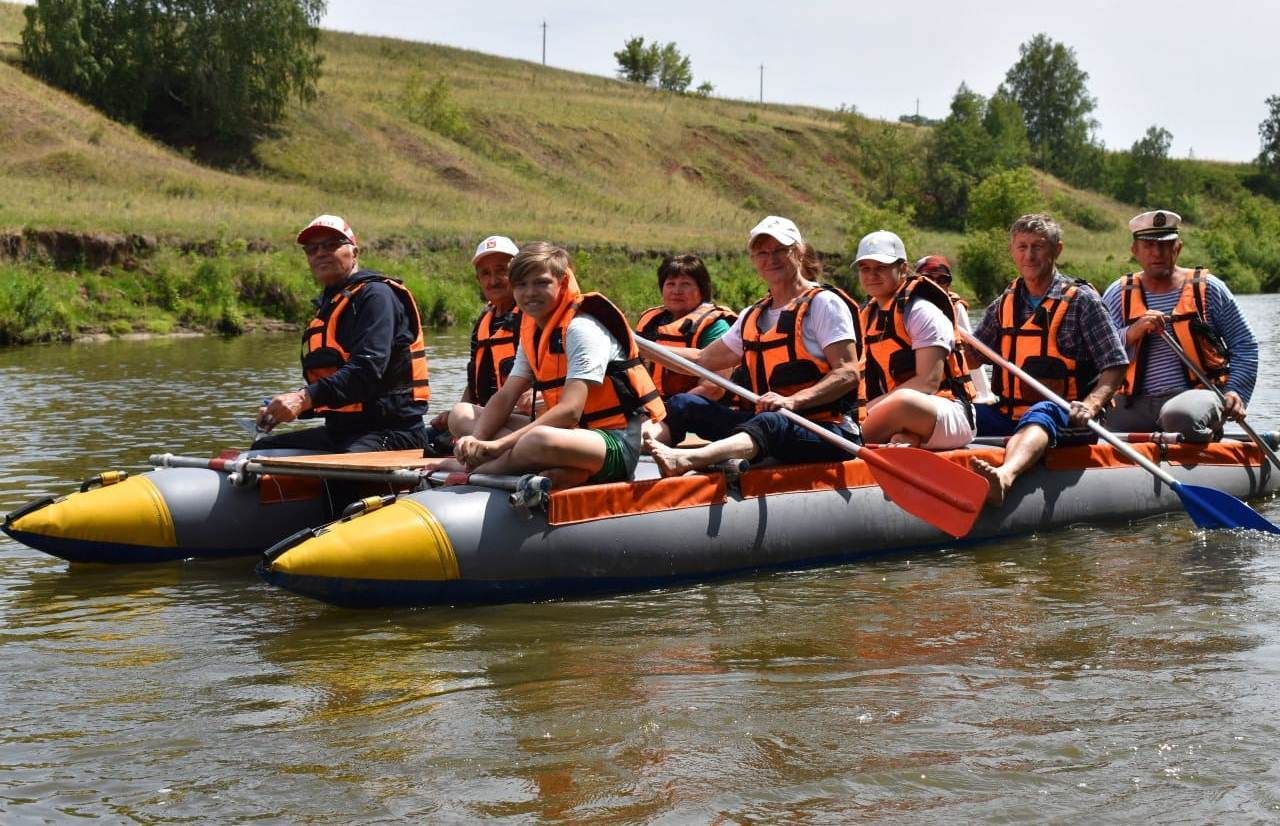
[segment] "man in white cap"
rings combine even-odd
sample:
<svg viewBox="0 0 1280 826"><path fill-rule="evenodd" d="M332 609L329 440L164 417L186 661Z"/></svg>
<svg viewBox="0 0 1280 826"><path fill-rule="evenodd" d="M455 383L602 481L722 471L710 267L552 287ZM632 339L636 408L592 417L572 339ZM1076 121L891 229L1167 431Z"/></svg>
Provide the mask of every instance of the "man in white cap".
<svg viewBox="0 0 1280 826"><path fill-rule="evenodd" d="M912 274L902 240L892 232L881 230L862 237L853 263L869 300L861 309L860 318L863 337L863 383L867 414L862 426L864 440L871 442L897 442L941 451L965 446L975 437L973 384L955 341L956 309L949 294L932 280Z"/></svg>
<svg viewBox="0 0 1280 826"><path fill-rule="evenodd" d="M974 336L1071 403L1069 412L1042 397L1011 372L993 364L992 389L998 400L993 404L976 404L978 436L1009 436L999 467L980 459L972 460L973 469L986 477L990 484L989 503L1002 504L1015 480L1039 461L1048 447L1057 443L1064 429L1084 427L1087 420L1098 418L1121 383L1128 359L1099 295L1087 282L1073 279L1057 270L1056 263L1063 249L1060 226L1049 215L1037 213L1020 216L1010 228L1010 252L1020 276L988 306Z"/></svg>
<svg viewBox="0 0 1280 826"><path fill-rule="evenodd" d="M428 429L428 436L434 452L442 456L452 456L451 438L469 434L480 412L506 380L514 363L519 331L520 317L508 276L508 265L519 250L518 245L507 236L491 235L478 244L472 259L476 280L486 301L486 306L474 325L471 335L466 387L460 401L451 409L436 416ZM532 393L527 391L515 408L518 414L529 415Z"/></svg>
<svg viewBox="0 0 1280 826"><path fill-rule="evenodd" d="M1226 284L1202 268L1190 269L1177 265L1182 246L1179 235L1180 215L1168 210L1154 210L1137 215L1128 222L1133 238L1130 252L1142 271L1126 274L1108 287L1103 299L1129 351L1130 363L1125 384L1108 419L1109 426L1119 431L1142 432L1152 431L1177 432L1192 441L1208 441L1221 430L1226 419L1242 419L1257 379L1258 343ZM1182 361L1160 333L1168 329L1188 356L1224 394L1225 406Z"/></svg>
<svg viewBox="0 0 1280 826"><path fill-rule="evenodd" d="M426 447L426 432L422 418L427 410L429 390L422 322L412 294L397 280L360 267L356 234L342 217L321 214L296 236L315 279L322 289L315 316L304 330L302 364L305 386L275 396L259 412L259 425L265 430L297 418L324 417L325 426L261 437L252 448L293 448L325 452L359 452Z"/></svg>
<svg viewBox="0 0 1280 826"><path fill-rule="evenodd" d="M693 393L679 393L667 400L667 434L646 434L646 444L664 476L678 475L730 459L758 460L770 457L785 463L845 460L847 454L777 413L784 408L805 416L847 439L859 439L853 416L857 406L859 341L856 318L858 304L837 288L819 283L822 266L791 220L770 215L751 230L747 245L753 264L769 291L765 298L744 310L727 333L703 349L673 348L676 352L712 371L740 367L741 382L761 397L753 411L734 409ZM689 430L714 441L693 450L669 447L661 442L680 443Z"/></svg>

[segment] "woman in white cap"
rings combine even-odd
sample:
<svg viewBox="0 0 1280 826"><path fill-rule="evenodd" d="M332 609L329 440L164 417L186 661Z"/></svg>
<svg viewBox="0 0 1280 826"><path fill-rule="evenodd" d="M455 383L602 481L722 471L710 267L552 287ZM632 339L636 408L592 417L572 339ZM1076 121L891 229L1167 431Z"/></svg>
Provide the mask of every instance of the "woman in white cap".
<svg viewBox="0 0 1280 826"><path fill-rule="evenodd" d="M911 274L903 243L896 234L881 229L861 238L854 262L861 284L870 299L860 312L864 339L863 378L867 402L862 434L871 443L896 442L938 450L965 447L974 437L973 383L956 348L954 305L946 291L929 279Z"/></svg>
<svg viewBox="0 0 1280 826"><path fill-rule="evenodd" d="M731 459L775 459L781 462L841 461L848 455L776 412L784 408L802 414L848 440L858 438L852 415L856 410L858 383L858 355L857 304L842 291L820 283L821 265L792 220L770 215L751 230L747 244L753 265L768 288L768 295L742 312L728 333L704 349L679 348L675 351L710 371L738 366L742 382L760 397L754 411L733 409L692 393L677 394L668 401L668 440L678 444L689 430L714 441L695 449L670 448L651 435L645 441L663 475L677 475Z"/></svg>
<svg viewBox="0 0 1280 826"><path fill-rule="evenodd" d="M470 433L481 409L502 386L514 365L520 317L508 276L508 266L519 248L509 237L494 235L481 240L472 258L476 280L486 300L486 306L474 325L471 335L466 388L459 403L433 419L428 430L434 452L442 456L452 455L451 439ZM516 412L527 416L531 414L532 393L527 391L517 403Z"/></svg>

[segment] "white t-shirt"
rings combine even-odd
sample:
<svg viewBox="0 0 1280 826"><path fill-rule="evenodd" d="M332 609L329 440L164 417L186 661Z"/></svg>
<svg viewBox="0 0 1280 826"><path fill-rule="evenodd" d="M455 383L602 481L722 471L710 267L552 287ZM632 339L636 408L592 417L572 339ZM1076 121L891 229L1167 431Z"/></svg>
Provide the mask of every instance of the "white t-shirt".
<svg viewBox="0 0 1280 826"><path fill-rule="evenodd" d="M574 317L569 323L564 344L568 364L566 380L577 379L593 384L602 384L609 361L621 361L626 357L620 344L596 318L583 314ZM533 379L533 371L524 353L518 345L510 376Z"/></svg>
<svg viewBox="0 0 1280 826"><path fill-rule="evenodd" d="M811 357L825 364L824 348L836 342L856 341L857 337L852 315L847 305L834 293L823 290L813 297L802 324L802 343ZM742 323L746 316L745 311L738 316L731 329L720 339L735 355L741 356L743 352L742 333ZM780 314L780 309L767 308L760 313L759 329L772 330Z"/></svg>
<svg viewBox="0 0 1280 826"><path fill-rule="evenodd" d="M911 300L907 308L904 321L908 336L912 342L913 351L929 347L941 347L949 352L954 347L955 339L954 327L949 318L933 303L916 297Z"/></svg>

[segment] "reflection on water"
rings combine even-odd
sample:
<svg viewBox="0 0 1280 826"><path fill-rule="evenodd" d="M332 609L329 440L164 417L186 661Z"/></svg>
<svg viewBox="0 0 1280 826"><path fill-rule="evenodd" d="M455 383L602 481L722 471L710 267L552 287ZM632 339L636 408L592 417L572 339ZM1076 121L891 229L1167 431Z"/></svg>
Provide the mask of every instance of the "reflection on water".
<svg viewBox="0 0 1280 826"><path fill-rule="evenodd" d="M1200 533L1175 514L1130 525L1097 526L851 565L589 601L422 611L337 610L268 588L239 560L121 568L68 565L6 541L0 544L0 697L8 714L0 736L0 810L7 820L259 820L334 822L392 820L825 822L880 818L907 820L1272 820L1280 811L1275 779L1280 705L1280 544L1266 536ZM297 384L293 337L141 341L0 351L0 413L6 423L0 510L68 487L105 467L137 468L157 449L198 455L246 441L231 417L248 415L260 397ZM432 338L433 392L438 400L457 398L466 338L456 334ZM1245 308L1266 343L1264 365L1277 358L1276 298L1249 297ZM1280 394L1268 385L1252 407L1268 428L1280 421Z"/></svg>

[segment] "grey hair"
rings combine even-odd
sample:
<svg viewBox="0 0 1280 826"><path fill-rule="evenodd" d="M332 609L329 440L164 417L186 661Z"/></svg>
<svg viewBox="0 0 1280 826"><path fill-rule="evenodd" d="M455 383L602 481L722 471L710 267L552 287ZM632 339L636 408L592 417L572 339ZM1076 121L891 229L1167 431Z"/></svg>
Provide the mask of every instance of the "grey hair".
<svg viewBox="0 0 1280 826"><path fill-rule="evenodd" d="M1051 244L1055 245L1061 242L1062 232L1060 225L1049 215L1045 213L1033 213L1023 215L1014 221L1010 229L1010 237L1019 234L1033 234L1041 236Z"/></svg>

